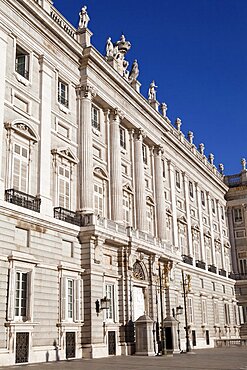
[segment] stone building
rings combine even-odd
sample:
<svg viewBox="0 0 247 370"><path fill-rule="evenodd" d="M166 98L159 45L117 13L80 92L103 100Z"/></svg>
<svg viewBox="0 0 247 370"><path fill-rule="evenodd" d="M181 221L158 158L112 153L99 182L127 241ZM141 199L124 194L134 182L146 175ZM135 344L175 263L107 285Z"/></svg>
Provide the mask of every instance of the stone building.
<svg viewBox="0 0 247 370"><path fill-rule="evenodd" d="M138 64L135 60L129 73L126 55L131 45L122 34L120 41L107 40L106 55L102 56L91 44L91 32L88 27L89 18L85 6L81 10L78 30L74 28L54 7L50 0L1 0L0 21L0 82L0 226L0 364L8 365L16 363L49 361L68 358L95 357L134 353L136 337L135 322L141 316L138 326L146 322L149 355L168 349L174 351L185 348L188 343L195 348L213 346L216 338L238 338L239 332L237 305L234 292L234 280L228 277L230 270L230 250L224 196L227 190L222 174L215 168L213 154L206 158L203 144L197 149L193 142L193 133L189 132L187 139L181 130L181 120L177 119L174 126L166 115L167 105L157 101L155 81L151 82L147 100L140 92ZM185 313L178 315L182 305ZM138 348L145 348L138 341Z"/></svg>
<svg viewBox="0 0 247 370"><path fill-rule="evenodd" d="M247 216L246 212L247 208L247 180L246 159L241 159L242 169L239 174L225 176L225 182L229 188L226 196L227 204L227 211L229 223L229 236L231 245L232 257L232 272L231 276L236 280L235 288L239 306L241 307L240 314L241 324L240 333L241 337L247 337L247 244L246 240L247 230Z"/></svg>

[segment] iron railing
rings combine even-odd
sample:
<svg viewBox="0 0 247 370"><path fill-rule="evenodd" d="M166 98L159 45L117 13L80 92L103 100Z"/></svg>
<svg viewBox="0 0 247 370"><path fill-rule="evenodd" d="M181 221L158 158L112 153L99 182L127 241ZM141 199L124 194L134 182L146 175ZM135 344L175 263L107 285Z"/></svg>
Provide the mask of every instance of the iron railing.
<svg viewBox="0 0 247 370"><path fill-rule="evenodd" d="M183 255L182 256L183 262L188 264L193 265L193 258L191 256Z"/></svg>
<svg viewBox="0 0 247 370"><path fill-rule="evenodd" d="M219 275L226 277L226 271L223 269L219 269Z"/></svg>
<svg viewBox="0 0 247 370"><path fill-rule="evenodd" d="M10 203L12 203L25 208L32 210L36 212L40 212L40 209L41 199L39 198L25 193L14 189L9 189L5 190L5 200Z"/></svg>
<svg viewBox="0 0 247 370"><path fill-rule="evenodd" d="M206 266L206 263L200 260L197 260L196 263L196 267L200 268L205 270Z"/></svg>
<svg viewBox="0 0 247 370"><path fill-rule="evenodd" d="M58 102L67 108L68 108L69 104L68 100L63 96L59 94L58 95Z"/></svg>
<svg viewBox="0 0 247 370"><path fill-rule="evenodd" d="M216 266L213 265L209 265L208 267L208 271L215 273L217 273L217 271Z"/></svg>
<svg viewBox="0 0 247 370"><path fill-rule="evenodd" d="M82 224L82 217L78 212L74 212L70 210L66 209L62 207L55 207L54 210L54 218L79 226L83 225Z"/></svg>

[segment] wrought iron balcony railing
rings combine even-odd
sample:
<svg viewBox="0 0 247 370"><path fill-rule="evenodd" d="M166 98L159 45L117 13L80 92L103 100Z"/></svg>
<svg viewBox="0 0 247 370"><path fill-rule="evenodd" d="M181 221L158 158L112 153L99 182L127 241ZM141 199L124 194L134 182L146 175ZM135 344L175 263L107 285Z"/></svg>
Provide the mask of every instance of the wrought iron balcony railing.
<svg viewBox="0 0 247 370"><path fill-rule="evenodd" d="M54 210L54 218L79 226L82 226L82 217L78 212L74 212L70 210L60 207L55 207Z"/></svg>
<svg viewBox="0 0 247 370"><path fill-rule="evenodd" d="M208 267L208 271L215 273L217 272L216 266L212 265L209 265Z"/></svg>
<svg viewBox="0 0 247 370"><path fill-rule="evenodd" d="M13 189L8 189L6 190L5 191L5 200L10 203L12 203L25 208L32 210L36 212L40 212L40 209L41 199L37 197L32 196L23 192Z"/></svg>
<svg viewBox="0 0 247 370"><path fill-rule="evenodd" d="M198 260L196 262L196 267L200 268L205 270L206 266L206 263L202 261Z"/></svg>
<svg viewBox="0 0 247 370"><path fill-rule="evenodd" d="M183 262L188 264L193 265L193 258L191 256L183 255L182 256Z"/></svg>
<svg viewBox="0 0 247 370"><path fill-rule="evenodd" d="M226 271L223 269L219 269L219 275L226 277Z"/></svg>
<svg viewBox="0 0 247 370"><path fill-rule="evenodd" d="M231 273L230 272L229 277L235 280L247 280L247 274L237 273Z"/></svg>

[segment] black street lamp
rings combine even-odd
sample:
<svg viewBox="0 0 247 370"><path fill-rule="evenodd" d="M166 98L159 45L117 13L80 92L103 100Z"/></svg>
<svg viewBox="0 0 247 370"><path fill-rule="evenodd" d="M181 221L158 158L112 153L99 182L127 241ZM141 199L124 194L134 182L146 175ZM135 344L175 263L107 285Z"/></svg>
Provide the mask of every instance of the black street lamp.
<svg viewBox="0 0 247 370"><path fill-rule="evenodd" d="M183 308L180 304L177 308L176 306L176 319L178 323L178 327L177 331L178 335L178 344L179 350L181 353L181 348L180 333L180 322L177 318L177 316L182 315L183 311Z"/></svg>
<svg viewBox="0 0 247 370"><path fill-rule="evenodd" d="M191 347L189 337L188 325L187 306L187 296L191 289L191 277L188 273L185 278L184 273L184 272L182 269L182 280L183 292L185 317L185 323L186 341L186 352L190 352L191 351Z"/></svg>

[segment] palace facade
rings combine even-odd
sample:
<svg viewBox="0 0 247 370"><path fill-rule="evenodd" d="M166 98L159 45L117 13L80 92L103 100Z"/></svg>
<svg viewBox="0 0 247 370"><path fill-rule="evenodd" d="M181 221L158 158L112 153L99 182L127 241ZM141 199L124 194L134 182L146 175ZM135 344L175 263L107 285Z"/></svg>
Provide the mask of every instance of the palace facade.
<svg viewBox="0 0 247 370"><path fill-rule="evenodd" d="M126 55L131 46L123 34L118 42L107 40L106 55L101 55L91 44L91 32L88 27L89 18L86 7L82 7L78 29L74 28L55 8L50 0L1 0L0 19L0 82L0 241L0 365L51 361L68 358L97 357L135 353L135 344L144 353L145 349L136 334L135 321L141 317L140 323L147 323L149 343L148 354L214 346L215 340L239 337L238 307L234 291L234 280L230 278L231 264L225 196L228 188L223 182L222 167L217 171L212 153L207 159L202 143L198 150L193 143L193 133L183 134L179 117L172 125L167 115L167 105L157 101L155 81L150 84L148 99L141 94L138 80L139 70L136 60L129 73Z"/></svg>

